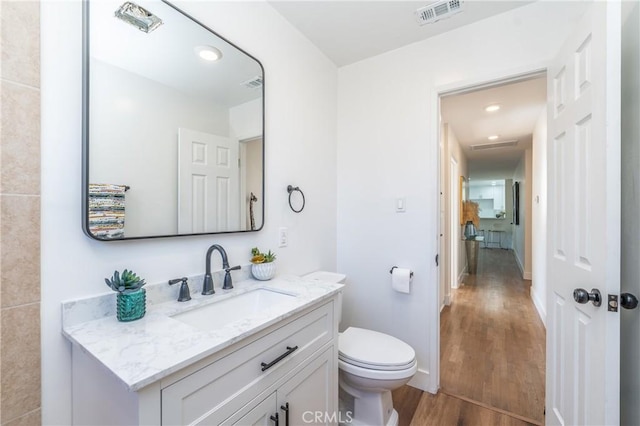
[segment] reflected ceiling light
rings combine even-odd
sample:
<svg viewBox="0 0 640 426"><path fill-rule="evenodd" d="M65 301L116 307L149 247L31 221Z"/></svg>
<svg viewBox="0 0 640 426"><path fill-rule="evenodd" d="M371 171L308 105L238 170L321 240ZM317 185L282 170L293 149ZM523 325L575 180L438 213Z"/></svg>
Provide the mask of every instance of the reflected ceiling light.
<svg viewBox="0 0 640 426"><path fill-rule="evenodd" d="M488 136L488 140L497 140L499 137L499 135L490 135L492 136Z"/></svg>
<svg viewBox="0 0 640 426"><path fill-rule="evenodd" d="M485 106L485 111L488 112L494 112L500 110L501 106L498 104L493 104L486 107Z"/></svg>
<svg viewBox="0 0 640 426"><path fill-rule="evenodd" d="M203 45L204 46L198 46L193 49L199 57L204 60L212 62L221 59L223 55L221 51L215 47Z"/></svg>

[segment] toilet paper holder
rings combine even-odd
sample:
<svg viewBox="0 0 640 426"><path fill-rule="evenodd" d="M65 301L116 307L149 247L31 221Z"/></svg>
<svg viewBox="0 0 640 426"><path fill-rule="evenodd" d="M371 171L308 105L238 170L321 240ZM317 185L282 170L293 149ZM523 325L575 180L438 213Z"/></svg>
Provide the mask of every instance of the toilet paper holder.
<svg viewBox="0 0 640 426"><path fill-rule="evenodd" d="M398 268L397 266L393 266L389 272L391 274L393 274L393 270L396 268ZM413 278L414 273L412 272L414 271L410 271L410 278Z"/></svg>

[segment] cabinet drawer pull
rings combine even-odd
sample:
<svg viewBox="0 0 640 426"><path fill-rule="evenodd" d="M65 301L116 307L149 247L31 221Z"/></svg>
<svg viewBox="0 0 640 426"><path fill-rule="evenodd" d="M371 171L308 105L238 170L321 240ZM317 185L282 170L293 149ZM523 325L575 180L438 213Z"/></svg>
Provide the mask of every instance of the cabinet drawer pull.
<svg viewBox="0 0 640 426"><path fill-rule="evenodd" d="M262 362L261 364L262 368L262 372L270 368L292 353L299 348L296 346L292 347L286 346L287 351L271 362L267 364L267 363Z"/></svg>
<svg viewBox="0 0 640 426"><path fill-rule="evenodd" d="M285 405L281 405L281 411L282 409L285 413L285 426L289 426L289 404L288 401Z"/></svg>
<svg viewBox="0 0 640 426"><path fill-rule="evenodd" d="M275 415L271 415L270 418L275 424L275 426L279 426L279 417L277 412Z"/></svg>

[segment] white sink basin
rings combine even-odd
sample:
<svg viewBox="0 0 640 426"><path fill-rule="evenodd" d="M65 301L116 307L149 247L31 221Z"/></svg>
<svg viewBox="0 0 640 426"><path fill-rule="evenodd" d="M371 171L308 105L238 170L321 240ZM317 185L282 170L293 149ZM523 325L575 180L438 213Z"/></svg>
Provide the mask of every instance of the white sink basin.
<svg viewBox="0 0 640 426"><path fill-rule="evenodd" d="M209 304L205 306L172 316L172 318L205 331L221 327L228 324L260 313L265 310L291 300L297 296L266 289L256 289L233 297Z"/></svg>

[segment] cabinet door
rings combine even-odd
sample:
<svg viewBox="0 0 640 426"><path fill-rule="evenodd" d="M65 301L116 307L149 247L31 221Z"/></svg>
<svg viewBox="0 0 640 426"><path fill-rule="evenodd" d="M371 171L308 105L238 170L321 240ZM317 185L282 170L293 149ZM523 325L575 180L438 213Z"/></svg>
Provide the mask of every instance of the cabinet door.
<svg viewBox="0 0 640 426"><path fill-rule="evenodd" d="M337 390L338 386L334 369L333 348L329 348L286 382L277 391L277 404L279 411L280 425L291 426L298 425L329 424L338 424Z"/></svg>
<svg viewBox="0 0 640 426"><path fill-rule="evenodd" d="M276 407L277 398L276 396L276 392L273 392L265 399L256 405L249 405L240 410L224 422L221 425L256 426L274 426L278 423L271 418L277 416Z"/></svg>

